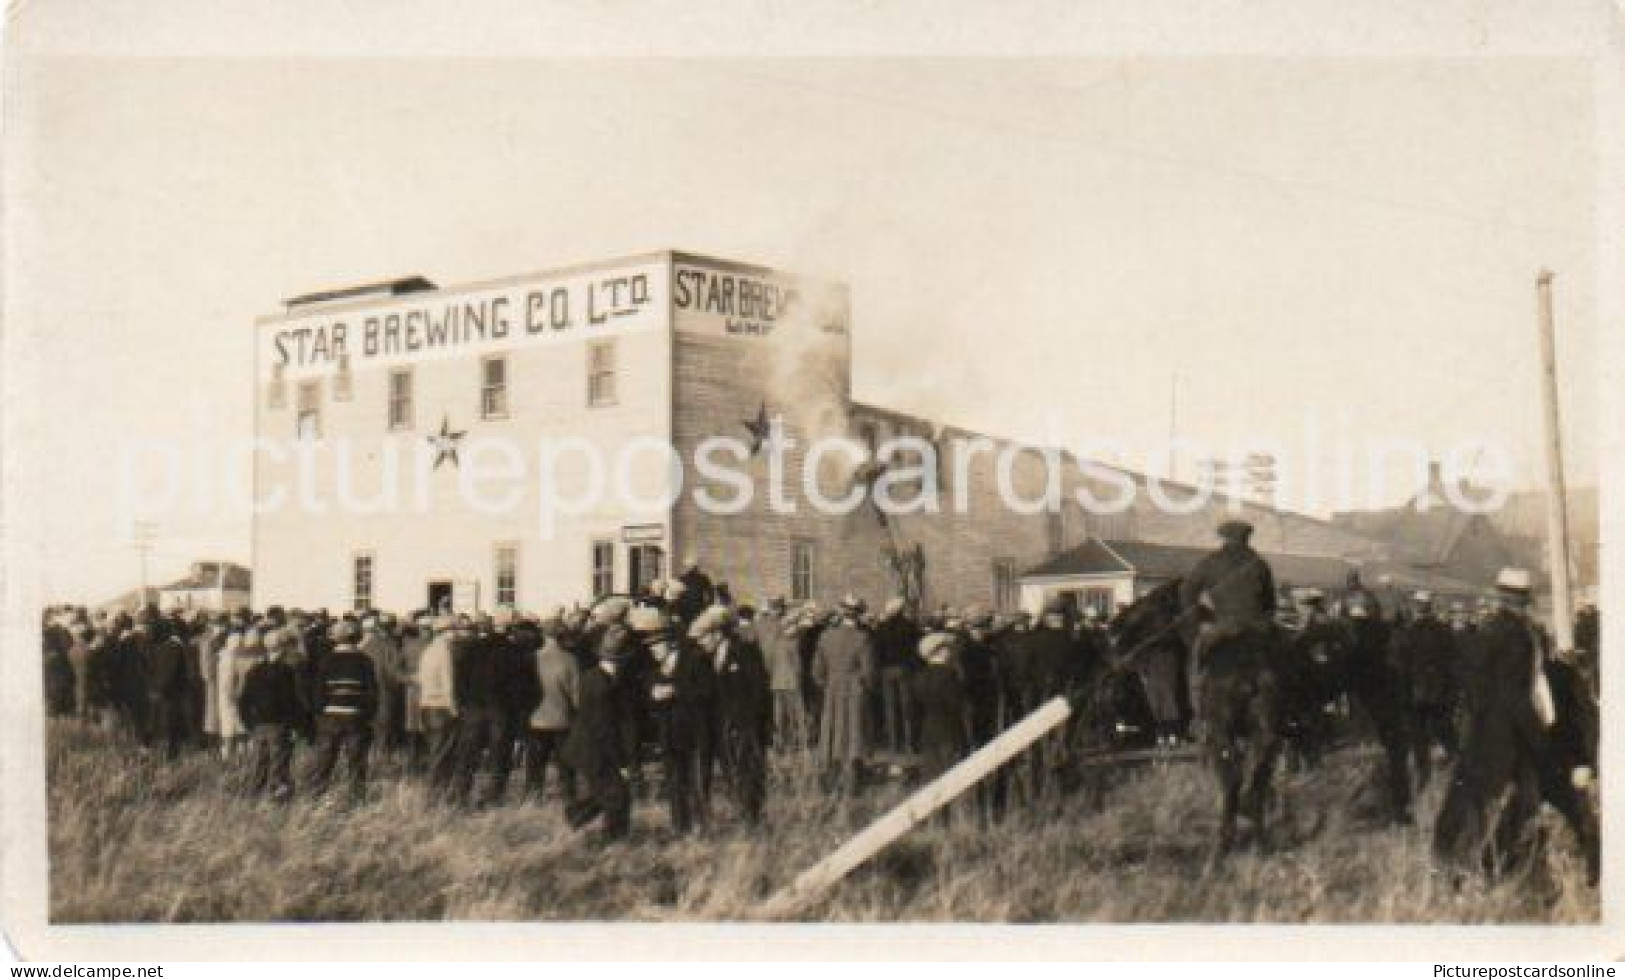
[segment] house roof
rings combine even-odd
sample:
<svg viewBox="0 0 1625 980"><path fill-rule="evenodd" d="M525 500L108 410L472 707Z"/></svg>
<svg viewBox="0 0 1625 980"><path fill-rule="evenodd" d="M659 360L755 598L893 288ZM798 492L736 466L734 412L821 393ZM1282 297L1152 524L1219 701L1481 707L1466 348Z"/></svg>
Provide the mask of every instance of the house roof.
<svg viewBox="0 0 1625 980"><path fill-rule="evenodd" d="M404 277L309 293L288 298L283 301L284 306L290 311L299 307L380 296L390 296L435 290L435 284L419 274Z"/></svg>
<svg viewBox="0 0 1625 980"><path fill-rule="evenodd" d="M162 591L184 591L222 587L228 591L249 591L251 579L251 572L242 566L227 562L199 562L194 564L191 574L164 586ZM220 570L223 566L224 571L223 582Z"/></svg>

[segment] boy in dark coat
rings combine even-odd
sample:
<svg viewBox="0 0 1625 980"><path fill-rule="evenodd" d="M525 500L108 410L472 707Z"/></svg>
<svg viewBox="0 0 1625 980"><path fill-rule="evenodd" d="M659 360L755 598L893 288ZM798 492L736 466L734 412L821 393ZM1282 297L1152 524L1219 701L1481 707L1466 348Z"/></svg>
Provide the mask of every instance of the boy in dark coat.
<svg viewBox="0 0 1625 980"><path fill-rule="evenodd" d="M238 703L241 719L251 734L252 766L248 790L251 795L269 794L272 800L281 802L290 799L294 789L291 773L294 733L306 714L297 673L288 662L288 651L297 648L298 638L285 631L279 631L268 645L268 658L248 669Z"/></svg>
<svg viewBox="0 0 1625 980"><path fill-rule="evenodd" d="M924 667L911 673L910 680L914 702L918 706L922 779L928 782L952 767L965 755L968 745L968 705L963 678L953 661L954 638L946 632L933 632L919 642L918 651Z"/></svg>

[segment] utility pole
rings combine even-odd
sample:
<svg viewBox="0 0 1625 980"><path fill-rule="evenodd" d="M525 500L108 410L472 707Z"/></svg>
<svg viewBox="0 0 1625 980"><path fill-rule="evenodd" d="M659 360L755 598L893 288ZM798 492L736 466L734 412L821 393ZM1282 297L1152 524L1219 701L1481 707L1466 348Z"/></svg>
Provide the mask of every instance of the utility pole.
<svg viewBox="0 0 1625 980"><path fill-rule="evenodd" d="M140 588L138 606L145 606L148 598L149 578L149 557L153 547L153 540L156 534L156 523L151 521L134 521L131 528L132 544L139 556L140 568Z"/></svg>
<svg viewBox="0 0 1625 980"><path fill-rule="evenodd" d="M1547 524L1548 552L1552 589L1552 622L1554 639L1558 652L1568 653L1574 650L1574 634L1566 489L1564 472L1551 285L1554 277L1552 271L1542 269L1537 278L1540 344L1541 348L1547 481Z"/></svg>

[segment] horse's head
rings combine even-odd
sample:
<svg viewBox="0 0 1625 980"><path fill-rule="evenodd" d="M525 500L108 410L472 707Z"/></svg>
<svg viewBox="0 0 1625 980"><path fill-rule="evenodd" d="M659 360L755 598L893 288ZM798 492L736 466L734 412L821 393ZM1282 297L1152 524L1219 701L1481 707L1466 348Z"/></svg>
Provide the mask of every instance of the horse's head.
<svg viewBox="0 0 1625 980"><path fill-rule="evenodd" d="M1118 613L1108 624L1107 631L1115 653L1120 656L1127 656L1140 647L1161 639L1185 640L1180 632L1179 579L1174 579L1159 585Z"/></svg>

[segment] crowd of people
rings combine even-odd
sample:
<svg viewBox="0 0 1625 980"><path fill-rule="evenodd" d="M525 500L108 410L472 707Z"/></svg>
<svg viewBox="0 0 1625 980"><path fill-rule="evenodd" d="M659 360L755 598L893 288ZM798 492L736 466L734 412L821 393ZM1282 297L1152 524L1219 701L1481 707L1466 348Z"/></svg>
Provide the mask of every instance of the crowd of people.
<svg viewBox="0 0 1625 980"><path fill-rule="evenodd" d="M300 792L325 795L342 768L351 800L366 799L369 771L382 759L396 762L446 804L475 808L504 802L517 775L526 798L547 798L549 780L572 826L599 821L610 839L629 833L632 800L654 769L675 830L683 833L707 821L718 782L744 822L761 819L771 755L798 753L814 762L827 792L856 793L878 776L930 779L1055 695L1097 707L1036 747L983 797L998 807L1010 793L1038 792L1082 741L1156 732L1166 745L1192 736L1186 717L1173 734L1151 708L1129 650L1115 650L1103 613L1053 601L1038 614L997 614L979 605L919 615L895 598L875 612L854 595L829 608L775 598L754 609L691 565L680 578L655 583L638 596L616 596L538 616L502 609L490 614L422 610L410 615L297 609L103 612L68 606L47 610L43 634L49 711L117 731L140 750L170 757L207 750L242 768L246 791L282 802L293 797L296 746L310 747ZM1460 636L1495 614L1493 605L1435 607L1432 596L1422 592L1387 617L1416 688L1417 707L1448 752L1461 683ZM1224 614L1228 589L1296 637L1327 629L1354 629L1384 613L1356 576L1334 604L1316 589L1279 590L1266 574L1257 582L1233 574L1192 592ZM1582 641L1595 644L1595 613L1581 617ZM1199 655L1188 678L1199 684ZM1185 583L1205 581L1199 567Z"/></svg>
<svg viewBox="0 0 1625 980"><path fill-rule="evenodd" d="M557 796L573 826L600 820L609 838L628 833L632 800L653 760L674 829L683 833L708 819L713 786L720 783L743 821L755 822L763 811L771 753L809 756L829 792L854 793L878 777L933 777L1048 697L1077 691L1099 671L1108 645L1099 615L1074 616L1057 603L1038 616L997 614L978 606L915 615L895 598L876 612L852 595L831 608L774 598L758 608L739 604L692 566L681 579L657 582L639 596L616 596L536 617L505 609L489 614L421 611L411 614L285 609L197 612L148 606L129 613L62 607L47 611L43 635L49 710L118 732L140 750L172 758L206 749L244 770L246 791L280 801L293 797L296 746L310 746L299 791L322 796L342 771L352 800L365 800L370 772L382 758L396 759L449 805L476 807L502 803L519 776L524 797Z"/></svg>

